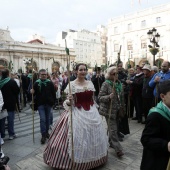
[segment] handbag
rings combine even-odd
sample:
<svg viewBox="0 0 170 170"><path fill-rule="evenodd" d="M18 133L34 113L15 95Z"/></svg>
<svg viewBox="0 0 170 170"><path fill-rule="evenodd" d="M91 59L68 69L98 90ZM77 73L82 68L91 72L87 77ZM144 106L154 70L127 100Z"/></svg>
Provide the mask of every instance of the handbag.
<svg viewBox="0 0 170 170"><path fill-rule="evenodd" d="M0 112L0 119L2 119L8 116L8 113L6 109L5 109L1 111Z"/></svg>

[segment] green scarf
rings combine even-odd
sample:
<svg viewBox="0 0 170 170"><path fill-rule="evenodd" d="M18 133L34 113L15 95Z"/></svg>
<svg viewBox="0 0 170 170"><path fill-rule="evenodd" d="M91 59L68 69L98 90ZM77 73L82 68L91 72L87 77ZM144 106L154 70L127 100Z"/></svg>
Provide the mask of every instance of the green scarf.
<svg viewBox="0 0 170 170"><path fill-rule="evenodd" d="M114 88L115 89L117 94L120 98L120 104L124 103L123 102L122 89L122 83L118 81L113 84L113 82L109 80L104 81L108 83L113 87L111 88Z"/></svg>
<svg viewBox="0 0 170 170"><path fill-rule="evenodd" d="M151 109L150 110L148 115L154 112L158 112L160 114L169 121L170 121L170 110L164 105L162 101L160 101L157 105L157 106Z"/></svg>
<svg viewBox="0 0 170 170"><path fill-rule="evenodd" d="M31 79L32 79L32 74L30 72L27 77Z"/></svg>
<svg viewBox="0 0 170 170"><path fill-rule="evenodd" d="M11 79L8 77L2 80L0 80L0 89L2 89L2 87Z"/></svg>
<svg viewBox="0 0 170 170"><path fill-rule="evenodd" d="M122 84L119 82L114 83L114 84L113 86L113 82L109 80L104 81L108 83L114 88L115 88L117 93L120 94L122 91Z"/></svg>
<svg viewBox="0 0 170 170"><path fill-rule="evenodd" d="M43 81L40 79L36 80L37 83L38 81L38 85L41 92L41 87L43 83L45 87L46 85L47 87L47 83L51 81L48 79L47 79Z"/></svg>

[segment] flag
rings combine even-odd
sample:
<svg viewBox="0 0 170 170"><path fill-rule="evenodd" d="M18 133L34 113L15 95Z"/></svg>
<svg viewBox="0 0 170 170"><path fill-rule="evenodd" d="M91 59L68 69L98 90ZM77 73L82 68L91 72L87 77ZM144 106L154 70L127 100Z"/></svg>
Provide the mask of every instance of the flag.
<svg viewBox="0 0 170 170"><path fill-rule="evenodd" d="M67 55L69 55L69 50L66 46L65 50Z"/></svg>

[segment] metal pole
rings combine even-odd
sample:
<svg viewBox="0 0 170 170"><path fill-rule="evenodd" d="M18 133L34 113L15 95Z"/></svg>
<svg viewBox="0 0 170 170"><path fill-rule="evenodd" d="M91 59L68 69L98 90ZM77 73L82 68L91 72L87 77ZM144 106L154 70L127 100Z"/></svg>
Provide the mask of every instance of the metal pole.
<svg viewBox="0 0 170 170"><path fill-rule="evenodd" d="M153 67L155 64L155 55L153 55Z"/></svg>
<svg viewBox="0 0 170 170"><path fill-rule="evenodd" d="M153 38L153 46L155 50L156 41L155 43L155 35ZM153 67L155 64L155 53L153 56Z"/></svg>

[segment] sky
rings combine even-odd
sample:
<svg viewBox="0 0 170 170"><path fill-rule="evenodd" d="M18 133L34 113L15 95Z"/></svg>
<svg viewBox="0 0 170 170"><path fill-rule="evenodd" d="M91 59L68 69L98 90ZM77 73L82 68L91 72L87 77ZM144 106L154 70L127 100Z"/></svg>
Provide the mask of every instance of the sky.
<svg viewBox="0 0 170 170"><path fill-rule="evenodd" d="M0 29L6 29L8 25L12 38L16 41L20 41L27 42L30 35L36 34L41 35L45 37L47 43L54 43L56 40L57 33L61 31L65 31L69 29L76 29L74 30L86 29L92 31L96 29L97 25L107 25L109 19L118 16L139 11L143 9L148 8L159 5L164 4L170 3L170 0L108 0L0 0Z"/></svg>

